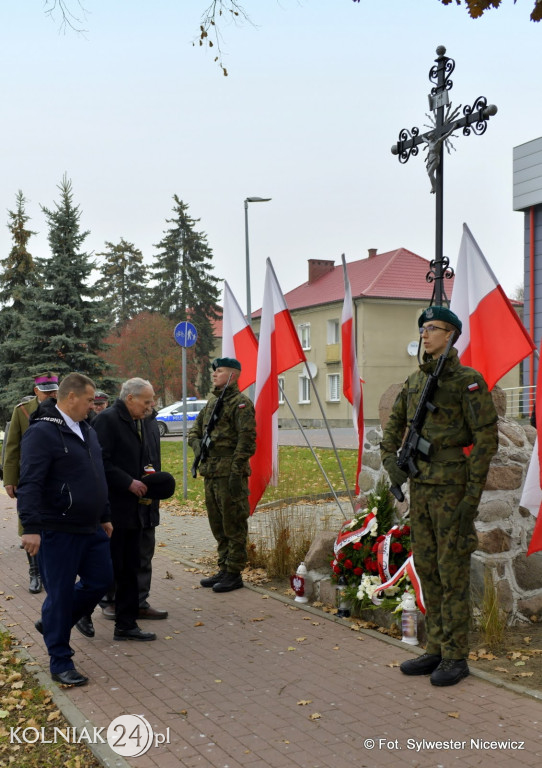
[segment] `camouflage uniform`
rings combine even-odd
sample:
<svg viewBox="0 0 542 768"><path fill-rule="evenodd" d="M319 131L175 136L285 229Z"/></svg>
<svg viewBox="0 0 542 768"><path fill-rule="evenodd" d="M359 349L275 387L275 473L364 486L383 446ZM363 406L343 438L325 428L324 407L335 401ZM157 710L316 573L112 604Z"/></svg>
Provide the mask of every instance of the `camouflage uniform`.
<svg viewBox="0 0 542 768"><path fill-rule="evenodd" d="M219 570L239 575L247 563L247 542L249 509L248 493L249 459L255 453L256 441L255 416L253 402L240 392L237 384L230 384L227 388L220 417L211 435L211 444L208 458L200 463L199 470L204 479L206 505L211 530L217 542ZM195 424L189 432L188 440L195 454L198 454L201 439L209 421L216 401L222 390L215 389L204 409L199 413ZM231 495L229 485L230 476L237 476L241 478L242 495L235 498Z"/></svg>
<svg viewBox="0 0 542 768"><path fill-rule="evenodd" d="M497 449L497 414L483 377L475 370L460 365L456 349L451 349L433 400L438 410L427 414L423 428L423 436L432 444L433 452L429 462L417 459L419 475L410 479L410 517L412 542L416 568L421 581L426 605L427 653L450 659L465 659L468 655L468 634L470 615L470 556L477 543L473 517L457 515L458 504L464 501L475 510L478 506L491 460ZM384 465L395 460L407 426L413 417L428 375L439 362L425 355L420 370L409 376L396 400L384 432L381 448ZM473 448L467 458L461 449L472 444Z"/></svg>

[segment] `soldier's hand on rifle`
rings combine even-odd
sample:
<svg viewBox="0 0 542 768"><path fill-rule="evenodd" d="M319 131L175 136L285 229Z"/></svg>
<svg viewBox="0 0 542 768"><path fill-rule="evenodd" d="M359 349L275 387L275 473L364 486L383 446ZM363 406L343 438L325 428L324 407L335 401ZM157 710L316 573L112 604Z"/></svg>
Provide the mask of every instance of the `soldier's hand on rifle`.
<svg viewBox="0 0 542 768"><path fill-rule="evenodd" d="M408 478L408 474L398 467L395 456L389 456L384 462L385 469L387 471L392 485L400 487L405 483Z"/></svg>
<svg viewBox="0 0 542 768"><path fill-rule="evenodd" d="M232 498L237 498L243 495L243 486L242 477L239 475L231 475L229 479L229 490Z"/></svg>

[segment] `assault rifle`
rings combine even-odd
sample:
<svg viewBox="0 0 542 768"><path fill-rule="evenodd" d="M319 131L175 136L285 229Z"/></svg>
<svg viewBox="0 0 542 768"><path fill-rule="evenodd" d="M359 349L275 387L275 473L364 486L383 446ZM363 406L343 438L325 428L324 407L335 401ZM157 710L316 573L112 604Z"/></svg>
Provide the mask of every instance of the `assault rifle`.
<svg viewBox="0 0 542 768"><path fill-rule="evenodd" d="M219 420L222 411L225 394L233 373L230 373L226 384L216 401L207 426L204 430L200 446L200 454L195 458L191 468L191 473L193 478L197 478L197 472L200 462L205 460L208 456L211 443L211 434Z"/></svg>
<svg viewBox="0 0 542 768"><path fill-rule="evenodd" d="M455 338L455 333L452 333L445 350L439 358L434 371L429 374L403 444L397 458L397 466L411 477L416 477L420 472L415 461L417 457L425 461L430 461L432 450L432 444L420 435L428 412L434 413L439 409L432 401L442 371ZM404 500L404 495L399 485L392 485L390 489L397 500L401 502Z"/></svg>

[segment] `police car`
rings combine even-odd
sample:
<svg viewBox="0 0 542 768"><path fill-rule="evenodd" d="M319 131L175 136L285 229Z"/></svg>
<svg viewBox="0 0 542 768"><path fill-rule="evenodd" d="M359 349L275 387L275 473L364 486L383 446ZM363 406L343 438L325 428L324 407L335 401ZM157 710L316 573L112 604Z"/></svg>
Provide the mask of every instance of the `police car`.
<svg viewBox="0 0 542 768"><path fill-rule="evenodd" d="M171 405L167 406L159 411L156 418L160 435L162 437L168 434L184 434L183 401L177 401ZM202 410L207 403L207 400L199 400L194 397L188 397L186 404L188 429L190 428L197 417L198 413Z"/></svg>

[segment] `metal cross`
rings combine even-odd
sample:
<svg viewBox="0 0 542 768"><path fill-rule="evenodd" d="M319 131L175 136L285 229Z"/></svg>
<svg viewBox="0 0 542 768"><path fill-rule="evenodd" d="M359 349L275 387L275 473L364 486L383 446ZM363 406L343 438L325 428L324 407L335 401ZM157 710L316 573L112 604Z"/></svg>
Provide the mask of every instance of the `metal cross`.
<svg viewBox="0 0 542 768"><path fill-rule="evenodd" d="M462 105L453 110L448 96L453 84L450 77L455 68L455 61L445 55L447 49L443 46L438 46L436 52L438 57L429 73L429 80L434 84L429 95L429 107L433 114L428 116L432 123L431 130L421 134L419 128L402 129L399 134L399 140L391 149L392 153L398 155L399 163L406 163L411 156L416 156L419 152L418 146L424 143L427 151L426 162L427 170L431 183L431 192L436 194L435 258L430 263L430 270L425 277L428 282L434 282L431 304L440 305L448 301L445 293L443 281L452 277L454 273L449 264L449 259L443 256L443 149L445 145L450 152L450 136L462 127L464 136L483 134L486 130L488 120L497 113L497 106L487 104L487 99L482 96L477 98L471 106L467 105L462 109L463 117L458 117Z"/></svg>

